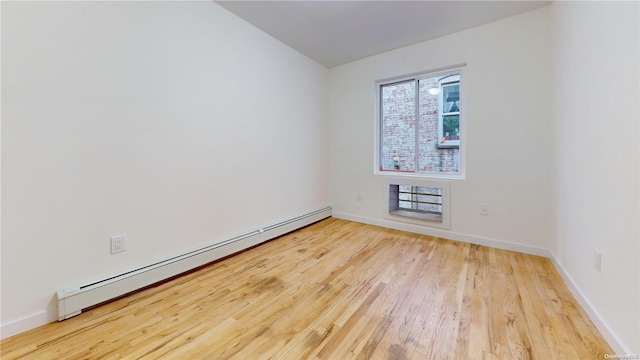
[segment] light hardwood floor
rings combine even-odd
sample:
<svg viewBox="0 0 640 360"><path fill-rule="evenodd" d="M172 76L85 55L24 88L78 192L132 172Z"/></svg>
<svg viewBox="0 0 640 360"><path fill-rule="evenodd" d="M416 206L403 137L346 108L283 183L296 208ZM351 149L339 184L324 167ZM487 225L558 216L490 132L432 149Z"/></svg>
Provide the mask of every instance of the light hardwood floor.
<svg viewBox="0 0 640 360"><path fill-rule="evenodd" d="M333 219L328 219L173 280L93 309L64 322L50 324L4 340L1 344L2 359L252 359L602 359L605 354L614 354L572 296L550 262L544 258Z"/></svg>

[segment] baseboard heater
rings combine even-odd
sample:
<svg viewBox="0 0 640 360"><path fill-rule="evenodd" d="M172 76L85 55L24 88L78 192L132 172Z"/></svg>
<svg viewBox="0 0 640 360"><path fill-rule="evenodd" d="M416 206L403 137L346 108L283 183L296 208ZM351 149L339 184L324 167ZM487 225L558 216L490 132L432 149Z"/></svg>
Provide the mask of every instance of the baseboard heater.
<svg viewBox="0 0 640 360"><path fill-rule="evenodd" d="M177 256L118 275L99 281L71 288L64 289L57 292L58 306L58 320L61 321L72 317L81 313L83 309L91 307L178 275L272 239L326 218L332 216L332 210L330 206L312 212L252 231L248 233Z"/></svg>

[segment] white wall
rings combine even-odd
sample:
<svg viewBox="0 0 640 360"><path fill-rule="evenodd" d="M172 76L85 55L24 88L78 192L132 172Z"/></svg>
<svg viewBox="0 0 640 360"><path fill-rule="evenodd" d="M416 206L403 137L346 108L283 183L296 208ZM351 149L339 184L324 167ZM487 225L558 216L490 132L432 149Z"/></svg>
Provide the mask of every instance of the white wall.
<svg viewBox="0 0 640 360"><path fill-rule="evenodd" d="M2 319L3 326L18 321L36 323L55 318L55 291L112 275L328 205L328 70L251 26L209 0L202 2L2 2ZM128 251L115 255L109 253L109 237L122 233L129 234Z"/></svg>
<svg viewBox="0 0 640 360"><path fill-rule="evenodd" d="M552 6L554 31L553 59L554 63L553 102L557 227L555 252L559 261L607 324L627 347L626 351L640 354L640 198L639 194L640 140L640 4L636 2L554 2ZM593 253L596 249L602 252L602 273L598 273L593 265Z"/></svg>
<svg viewBox="0 0 640 360"><path fill-rule="evenodd" d="M331 186L335 216L366 222L444 236L456 239L470 239L494 245L505 242L504 246L535 251L540 248L548 248L552 245L551 206L550 91L550 15L547 7L538 10L426 42L392 51L330 69L331 173ZM467 147L466 181L452 181L451 231L440 232L426 227L408 227L383 219L386 203L384 199L384 176L374 174L374 136L375 80L467 62L462 82L466 89ZM489 205L489 216L479 216L480 203ZM362 193L362 201L357 201L357 193Z"/></svg>
<svg viewBox="0 0 640 360"><path fill-rule="evenodd" d="M615 350L640 354L640 267L640 201L639 154L640 92L639 3L575 2L555 2L551 6L465 31L347 64L330 70L331 181L334 215L348 219L550 256ZM452 180L451 231L385 221L384 176L373 175L375 80L423 71L466 61L464 84L467 88L467 180ZM602 274L597 273L593 266L594 248L602 252ZM481 202L490 205L490 216L478 215Z"/></svg>
<svg viewBox="0 0 640 360"><path fill-rule="evenodd" d="M2 3L2 325L54 319L54 291L121 272L294 215L326 206L331 189L334 213L347 218L521 250L551 252L606 325L630 351L640 352L639 309L639 137L638 4L562 3L438 39L367 58L328 71L212 3L123 3ZM396 224L384 219L383 177L373 175L374 80L436 68L466 61L467 111L467 180L452 182L452 231ZM129 251L109 256L109 237L123 232L130 235ZM603 274L596 273L592 265L594 247L603 252ZM488 218L478 215L481 203L491 206ZM595 202L585 202L595 188L602 192Z"/></svg>

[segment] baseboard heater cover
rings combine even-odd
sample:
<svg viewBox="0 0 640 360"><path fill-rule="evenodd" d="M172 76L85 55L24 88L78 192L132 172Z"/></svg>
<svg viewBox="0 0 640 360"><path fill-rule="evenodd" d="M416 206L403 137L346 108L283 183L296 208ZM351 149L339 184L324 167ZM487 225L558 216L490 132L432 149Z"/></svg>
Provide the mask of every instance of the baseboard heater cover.
<svg viewBox="0 0 640 360"><path fill-rule="evenodd" d="M80 286L65 289L57 291L58 309L58 321L68 319L81 313L85 309L186 272L235 253L332 216L332 210L330 206L312 212L252 231L242 235L177 256L112 277Z"/></svg>

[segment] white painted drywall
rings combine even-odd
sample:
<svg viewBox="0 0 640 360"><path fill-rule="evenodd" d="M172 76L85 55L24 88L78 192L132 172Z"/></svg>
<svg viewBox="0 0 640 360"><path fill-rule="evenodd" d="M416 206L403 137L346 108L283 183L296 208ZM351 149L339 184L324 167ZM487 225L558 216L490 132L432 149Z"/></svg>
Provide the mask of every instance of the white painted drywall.
<svg viewBox="0 0 640 360"><path fill-rule="evenodd" d="M638 4L560 4L332 69L330 73L330 107L327 92L327 70L293 51L211 3L2 3L2 324L39 324L53 313L54 290L115 274L267 223L326 205L329 195L326 177L330 148L332 201L336 213L392 227L383 217L382 176L373 175L374 80L464 62L468 95L467 180L452 182L452 228L449 232L413 226L410 230L472 240L490 239L530 249L551 250L610 328L631 351L639 352L638 187L638 47ZM108 237L124 232L131 236L128 252L108 255ZM592 246L603 252L603 274L593 272ZM598 202L584 202L594 188L604 191ZM489 204L490 216L479 216L479 204ZM607 119L614 119L626 130L614 132ZM330 113L331 139L325 120Z"/></svg>
<svg viewBox="0 0 640 360"><path fill-rule="evenodd" d="M640 300L639 155L639 58L640 53L638 3L574 2L555 2L552 6L434 40L371 57L330 70L331 186L335 216L413 231L551 256L561 267L561 273L573 281L569 285L616 349L639 353ZM451 231L395 223L385 219L384 176L373 175L375 80L422 71L467 62L464 81L467 88L467 168L465 181L452 180ZM593 249L602 251L602 274L598 274L593 266ZM489 204L489 217L479 216L479 204Z"/></svg>
<svg viewBox="0 0 640 360"><path fill-rule="evenodd" d="M553 53L554 72L553 81L554 176L556 185L556 233L557 243L554 248L558 260L609 326L626 346L628 352L640 353L640 176L640 2L554 2L552 6L554 32ZM602 272L598 273L593 264L595 249L602 253Z"/></svg>
<svg viewBox="0 0 640 360"><path fill-rule="evenodd" d="M57 290L113 275L328 205L328 70L260 31L210 1L204 2L3 2L2 8L2 325L20 321L31 326L55 316L54 294ZM110 256L109 237L123 233L128 234L128 251Z"/></svg>
<svg viewBox="0 0 640 360"><path fill-rule="evenodd" d="M454 238L473 237L524 245L537 248L549 248L552 243L550 204L552 200L551 184L550 97L550 19L548 7L426 42L392 51L330 69L331 175L332 201L335 215L387 226L398 225L383 219L388 202L384 198L384 175L374 175L374 139L375 81L388 78L466 62L463 81L466 88L467 129L466 134L466 180L452 180L451 231L442 232L423 227L422 232ZM489 205L489 216L480 216L480 204ZM362 194L361 201L357 201L357 194Z"/></svg>

